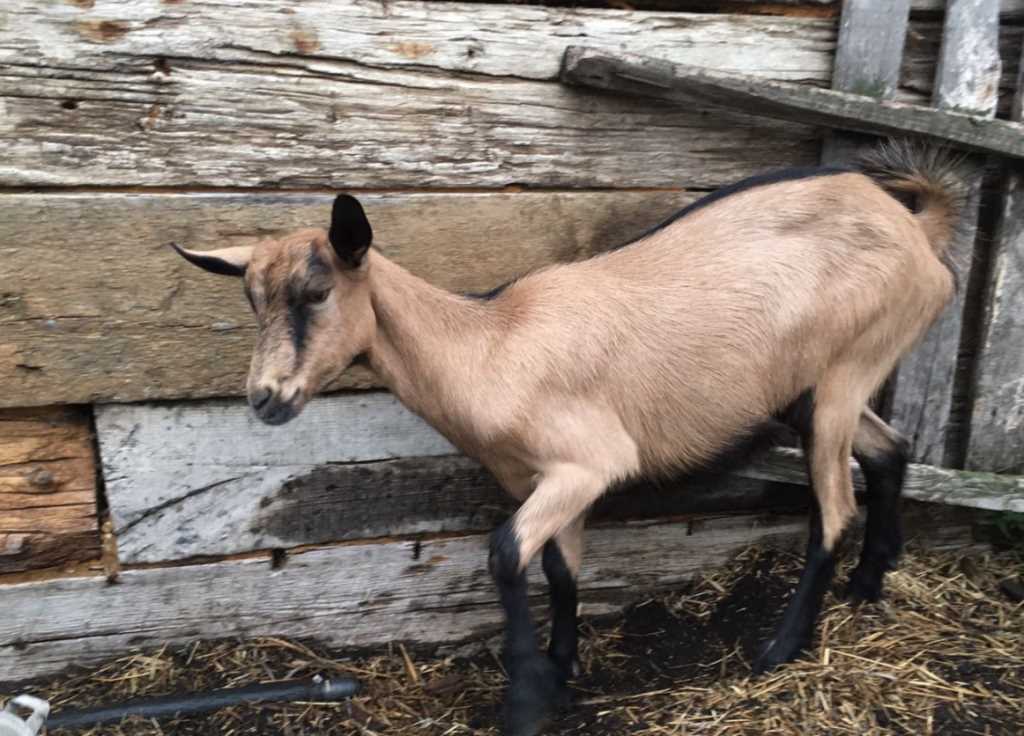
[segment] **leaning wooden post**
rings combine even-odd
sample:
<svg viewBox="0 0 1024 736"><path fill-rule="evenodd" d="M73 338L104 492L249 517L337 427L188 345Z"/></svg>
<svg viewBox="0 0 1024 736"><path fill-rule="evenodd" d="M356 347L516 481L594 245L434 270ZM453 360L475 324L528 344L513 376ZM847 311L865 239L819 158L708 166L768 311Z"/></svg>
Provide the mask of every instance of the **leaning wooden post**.
<svg viewBox="0 0 1024 736"><path fill-rule="evenodd" d="M881 100L893 98L897 88L910 12L910 0L891 0L887 3L880 3L875 0L845 0L843 4L833 71L832 89ZM835 164L853 159L863 138L854 134L836 131L826 134L821 157L822 164Z"/></svg>
<svg viewBox="0 0 1024 736"><path fill-rule="evenodd" d="M992 244L992 266L988 281L990 291L986 296L984 324L980 335L973 389L974 398L966 463L968 468L995 472L1024 473L1024 169L1010 162L1003 190L1001 219ZM1024 119L1024 54L1022 54L1011 117L1015 122Z"/></svg>
<svg viewBox="0 0 1024 736"><path fill-rule="evenodd" d="M893 424L912 440L912 456L915 461L935 465L946 464L951 425L954 385L963 319L964 294L969 276L977 224L982 162L975 163L970 202L963 214L960 232L952 247L953 260L957 262L959 286L956 298L914 351L901 361L894 382L890 418ZM1001 67L998 50L999 0L949 0L933 97L934 104L940 109L993 117L996 109Z"/></svg>

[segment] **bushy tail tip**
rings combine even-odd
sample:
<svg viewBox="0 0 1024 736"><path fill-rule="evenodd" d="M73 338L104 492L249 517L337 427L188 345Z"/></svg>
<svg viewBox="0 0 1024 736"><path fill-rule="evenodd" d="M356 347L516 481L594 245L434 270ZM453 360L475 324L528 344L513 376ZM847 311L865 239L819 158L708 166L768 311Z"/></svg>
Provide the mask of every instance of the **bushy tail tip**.
<svg viewBox="0 0 1024 736"><path fill-rule="evenodd" d="M858 162L860 169L887 190L914 195L917 201L915 214L936 254L941 257L946 256L953 241L970 193L969 180L965 171L965 157L948 148L924 144L916 141L898 139L885 142L862 155Z"/></svg>

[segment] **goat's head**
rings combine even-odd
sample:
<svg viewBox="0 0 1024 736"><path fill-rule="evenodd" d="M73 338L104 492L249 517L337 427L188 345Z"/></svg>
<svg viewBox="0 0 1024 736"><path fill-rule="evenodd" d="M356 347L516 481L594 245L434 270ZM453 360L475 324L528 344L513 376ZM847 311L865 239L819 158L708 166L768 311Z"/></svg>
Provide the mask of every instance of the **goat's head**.
<svg viewBox="0 0 1024 736"><path fill-rule="evenodd" d="M372 229L357 199L341 194L334 201L330 230L306 229L252 246L232 247L209 251L191 251L174 244L176 251L193 264L213 273L243 278L246 295L258 320L259 338L252 357L247 384L248 401L261 420L277 426L297 416L308 399L369 348L376 328L366 275L366 255L372 240Z"/></svg>

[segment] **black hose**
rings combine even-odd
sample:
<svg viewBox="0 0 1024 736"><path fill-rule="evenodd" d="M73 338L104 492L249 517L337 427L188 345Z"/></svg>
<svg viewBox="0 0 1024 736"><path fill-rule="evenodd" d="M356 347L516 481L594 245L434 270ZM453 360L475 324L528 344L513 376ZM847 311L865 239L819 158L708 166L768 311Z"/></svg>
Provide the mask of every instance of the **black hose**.
<svg viewBox="0 0 1024 736"><path fill-rule="evenodd" d="M121 704L95 708L66 710L53 715L46 722L47 729L79 728L120 721L127 716L139 716L147 718L158 718L191 715L208 712L235 705L250 703L290 701L316 701L325 702L338 701L349 697L358 692L360 686L356 680L346 678L335 680L316 677L308 680L263 684L199 693L181 694L132 700Z"/></svg>

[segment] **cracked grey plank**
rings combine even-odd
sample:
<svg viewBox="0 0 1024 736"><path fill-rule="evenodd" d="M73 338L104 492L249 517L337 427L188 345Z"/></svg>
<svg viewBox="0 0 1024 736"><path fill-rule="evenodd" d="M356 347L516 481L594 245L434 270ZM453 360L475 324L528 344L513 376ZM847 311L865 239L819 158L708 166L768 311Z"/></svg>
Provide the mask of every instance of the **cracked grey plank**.
<svg viewBox="0 0 1024 736"><path fill-rule="evenodd" d="M138 647L183 643L194 639L269 635L317 639L334 647L375 645L387 641L450 642L497 631L502 618L486 568L488 534L423 542L417 546L411 541L352 545L292 554L281 568L272 571L269 559L123 571L116 585L107 585L102 578L71 579L0 587L0 682L24 679L56 671L69 664L94 661ZM744 516L701 520L691 524L635 524L593 529L580 584L584 615L607 614L642 592L685 581L708 566L723 564L732 555L755 541L795 545L804 533L804 518ZM548 604L537 561L532 569L532 598L540 608Z"/></svg>

